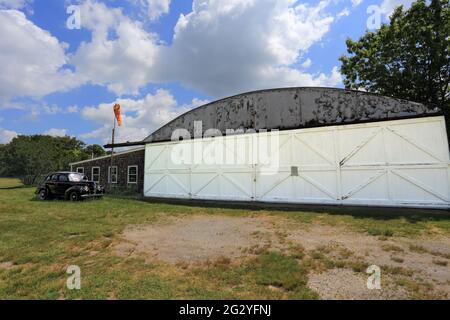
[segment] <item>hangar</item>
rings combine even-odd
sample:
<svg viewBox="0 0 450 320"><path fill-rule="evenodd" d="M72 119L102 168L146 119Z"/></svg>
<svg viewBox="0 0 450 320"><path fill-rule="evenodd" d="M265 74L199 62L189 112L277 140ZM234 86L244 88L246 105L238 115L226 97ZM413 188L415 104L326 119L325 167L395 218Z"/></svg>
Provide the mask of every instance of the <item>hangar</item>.
<svg viewBox="0 0 450 320"><path fill-rule="evenodd" d="M309 204L353 205L448 208L450 203L449 151L444 117L440 108L364 92L330 88L285 88L249 92L213 102L189 111L160 128L140 142L132 144L119 144L115 147L145 144L145 156L143 193L144 197L231 201Z"/></svg>

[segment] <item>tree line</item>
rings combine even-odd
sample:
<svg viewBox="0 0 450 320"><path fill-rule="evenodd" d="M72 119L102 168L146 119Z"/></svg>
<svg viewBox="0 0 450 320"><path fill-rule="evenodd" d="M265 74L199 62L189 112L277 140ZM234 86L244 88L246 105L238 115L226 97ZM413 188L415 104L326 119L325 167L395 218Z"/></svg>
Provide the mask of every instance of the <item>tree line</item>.
<svg viewBox="0 0 450 320"><path fill-rule="evenodd" d="M46 135L20 135L7 144L0 145L0 176L5 177L15 177L20 178L25 185L33 185L39 182L43 175L53 171L69 170L69 163L88 159L92 157L96 157L106 155L106 151L99 145L88 145L74 137L65 136L63 137L54 137Z"/></svg>

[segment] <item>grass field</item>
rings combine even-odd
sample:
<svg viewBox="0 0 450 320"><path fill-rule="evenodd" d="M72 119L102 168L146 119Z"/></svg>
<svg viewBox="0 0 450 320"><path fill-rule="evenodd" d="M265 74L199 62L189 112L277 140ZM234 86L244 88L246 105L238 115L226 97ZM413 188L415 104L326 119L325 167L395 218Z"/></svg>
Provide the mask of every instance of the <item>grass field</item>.
<svg viewBox="0 0 450 320"><path fill-rule="evenodd" d="M450 257L445 250L433 250L423 244L423 239L435 239L445 244L450 235L450 213L440 211L346 208L325 208L308 211L281 211L211 208L153 203L130 199L111 198L75 203L60 201L39 201L34 199L34 189L22 187L16 179L0 179L0 299L267 299L316 299L323 296L308 284L313 274L329 275L326 270L338 270L360 274L365 278L365 269L370 261L364 260L364 253L352 252L346 248L333 250L326 246L312 248L295 241L295 235L312 228L332 228L328 230L348 230L349 234L371 239L379 243L380 250L392 258L392 263L385 267L391 285L405 294L409 298L446 298L446 286L450 285L447 262ZM276 229L264 245L242 249L249 254L237 259L224 256L205 261L173 263L149 259L145 255L133 254L126 256L117 253L114 247L123 242L123 233L131 226L162 226L170 224L172 220L187 221L192 217L211 217L250 218L256 221L263 218L274 224L284 222L285 229ZM415 256L435 262L433 266L441 276L439 284L436 280L422 281L423 276L408 265L408 260ZM78 265L81 270L81 290L66 289L67 269L68 265ZM255 231L252 237L263 240L264 232Z"/></svg>

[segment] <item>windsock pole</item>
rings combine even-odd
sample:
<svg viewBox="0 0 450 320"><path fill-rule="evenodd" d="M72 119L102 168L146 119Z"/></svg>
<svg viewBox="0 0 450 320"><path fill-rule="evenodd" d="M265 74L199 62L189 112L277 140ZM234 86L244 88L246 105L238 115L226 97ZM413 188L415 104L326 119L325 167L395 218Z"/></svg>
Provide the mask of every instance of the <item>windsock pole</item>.
<svg viewBox="0 0 450 320"><path fill-rule="evenodd" d="M116 122L116 118L114 115L114 118L113 123L114 121L112 132L112 139L111 156L110 167L108 170L108 177L109 181L108 181L110 185L110 190L112 186L112 175L113 157L114 152L115 134Z"/></svg>
<svg viewBox="0 0 450 320"><path fill-rule="evenodd" d="M113 159L114 151L115 137L116 121L119 126L123 125L122 124L122 119L120 111L120 104L116 103L113 108L114 110L114 122L112 131L112 135L111 156L111 162L110 167L108 171L108 175L109 183L112 190L112 175ZM116 171L116 183L117 181L117 175L118 173L116 169Z"/></svg>

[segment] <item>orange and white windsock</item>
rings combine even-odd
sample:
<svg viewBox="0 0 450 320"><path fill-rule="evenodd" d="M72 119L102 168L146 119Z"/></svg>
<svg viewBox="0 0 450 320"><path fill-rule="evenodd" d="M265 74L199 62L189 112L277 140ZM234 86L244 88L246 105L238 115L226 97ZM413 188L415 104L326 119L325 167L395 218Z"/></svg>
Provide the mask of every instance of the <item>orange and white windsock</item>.
<svg viewBox="0 0 450 320"><path fill-rule="evenodd" d="M117 122L120 127L122 125L121 108L120 104L116 103L114 106L114 111Z"/></svg>

